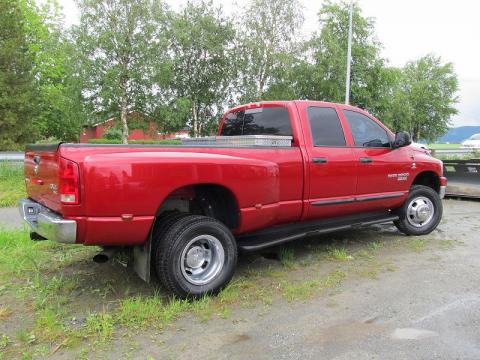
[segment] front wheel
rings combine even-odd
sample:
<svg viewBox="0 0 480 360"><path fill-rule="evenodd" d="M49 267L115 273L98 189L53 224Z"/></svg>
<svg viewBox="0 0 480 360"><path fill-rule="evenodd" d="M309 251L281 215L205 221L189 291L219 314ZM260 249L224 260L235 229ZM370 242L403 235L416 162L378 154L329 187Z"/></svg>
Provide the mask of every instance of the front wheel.
<svg viewBox="0 0 480 360"><path fill-rule="evenodd" d="M399 220L394 221L395 226L402 232L407 235L423 235L431 233L438 225L441 221L443 210L442 202L437 192L429 187L421 185L413 185L408 197L404 204L397 212L399 216Z"/></svg>
<svg viewBox="0 0 480 360"><path fill-rule="evenodd" d="M155 241L155 269L158 277L166 288L181 298L197 298L203 295L216 293L226 286L233 276L237 259L237 248L235 240L229 229L223 224L215 219L203 216L191 215L180 218Z"/></svg>

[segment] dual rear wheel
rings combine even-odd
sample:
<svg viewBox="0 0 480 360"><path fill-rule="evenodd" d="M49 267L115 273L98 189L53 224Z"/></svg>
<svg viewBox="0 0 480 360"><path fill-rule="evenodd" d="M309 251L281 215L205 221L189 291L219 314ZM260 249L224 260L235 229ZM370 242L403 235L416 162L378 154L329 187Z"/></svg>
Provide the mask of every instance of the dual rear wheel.
<svg viewBox="0 0 480 360"><path fill-rule="evenodd" d="M182 298L198 298L205 294L215 294L228 284L233 275L237 260L237 248L235 240L229 229L222 223L215 219L206 216L172 213L163 218L157 227L158 231L154 234L153 261L157 276L165 287L176 295Z"/></svg>

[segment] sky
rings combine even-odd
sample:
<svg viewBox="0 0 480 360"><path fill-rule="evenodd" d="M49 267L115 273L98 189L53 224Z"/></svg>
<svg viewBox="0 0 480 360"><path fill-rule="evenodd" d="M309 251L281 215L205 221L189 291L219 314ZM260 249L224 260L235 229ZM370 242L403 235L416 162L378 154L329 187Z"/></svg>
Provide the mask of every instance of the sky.
<svg viewBox="0 0 480 360"><path fill-rule="evenodd" d="M401 67L408 61L415 60L429 53L441 56L443 62L452 62L458 77L460 90L458 94L459 100L457 107L459 114L453 117L453 126L472 125L480 125L480 47L477 39L480 34L480 23L478 15L480 11L480 1L469 0L358 0L364 16L374 18L377 38L383 45L383 56L388 60L390 65ZM302 30L303 36L307 37L313 32L318 30L318 23L317 14L322 4L321 0L312 1L306 0L300 0L304 7L305 20ZM59 0L59 4L63 7L66 25L76 24L79 20L79 13L74 0ZM240 8L246 5L248 1L236 0L213 0L218 4L222 4L226 14L232 15ZM179 9L187 0L166 0L175 9Z"/></svg>

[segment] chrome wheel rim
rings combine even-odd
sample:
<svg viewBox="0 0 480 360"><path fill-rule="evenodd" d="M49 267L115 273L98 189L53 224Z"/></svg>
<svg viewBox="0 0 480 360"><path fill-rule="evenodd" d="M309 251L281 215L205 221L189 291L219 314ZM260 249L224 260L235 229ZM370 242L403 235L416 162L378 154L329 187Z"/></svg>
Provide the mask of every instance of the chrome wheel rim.
<svg viewBox="0 0 480 360"><path fill-rule="evenodd" d="M192 284L197 285L204 285L210 282L219 274L223 267L225 258L225 255L223 247L220 241L215 237L211 235L200 235L191 240L186 246L182 252L181 259L181 272L185 279Z"/></svg>
<svg viewBox="0 0 480 360"><path fill-rule="evenodd" d="M413 226L419 228L426 226L431 222L434 216L435 209L433 204L431 200L426 197L423 196L412 199L407 208L407 221Z"/></svg>

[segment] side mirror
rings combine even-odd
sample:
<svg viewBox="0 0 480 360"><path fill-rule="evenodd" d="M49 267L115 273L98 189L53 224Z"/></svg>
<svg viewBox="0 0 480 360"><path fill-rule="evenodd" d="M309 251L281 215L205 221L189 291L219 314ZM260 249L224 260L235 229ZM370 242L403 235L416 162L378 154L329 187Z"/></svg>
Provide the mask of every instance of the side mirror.
<svg viewBox="0 0 480 360"><path fill-rule="evenodd" d="M395 134L395 139L392 146L394 149L410 145L411 144L411 140L410 135L408 132L399 132Z"/></svg>

